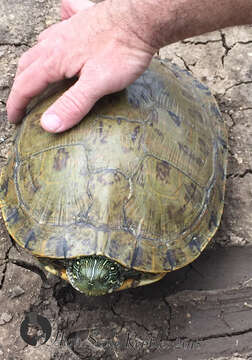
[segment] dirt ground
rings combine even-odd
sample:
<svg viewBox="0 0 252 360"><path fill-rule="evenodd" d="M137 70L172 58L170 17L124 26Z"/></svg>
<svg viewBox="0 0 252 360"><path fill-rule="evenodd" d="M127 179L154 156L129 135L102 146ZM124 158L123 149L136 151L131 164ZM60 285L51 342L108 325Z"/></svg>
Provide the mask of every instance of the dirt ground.
<svg viewBox="0 0 252 360"><path fill-rule="evenodd" d="M252 360L252 216L252 106L251 102L252 84L252 26L237 28L227 29L184 41L161 50L160 55L168 58L191 71L200 80L210 86L218 101L229 129L229 161L224 216L219 230L207 250L192 264L167 276L161 281L155 284L102 297L89 298L78 293L65 283L52 275L48 275L45 283L33 258L22 250L16 248L10 240L0 218L0 359L6 360L51 359L76 359L179 360L191 359L222 360ZM14 128L7 123L5 105L15 72L18 57L34 43L39 32L58 19L59 0L1 0L0 8L0 169L5 163ZM42 346L40 341L36 346L28 345L20 335L20 327L26 315L32 312L41 315L50 321L52 328L50 339Z"/></svg>

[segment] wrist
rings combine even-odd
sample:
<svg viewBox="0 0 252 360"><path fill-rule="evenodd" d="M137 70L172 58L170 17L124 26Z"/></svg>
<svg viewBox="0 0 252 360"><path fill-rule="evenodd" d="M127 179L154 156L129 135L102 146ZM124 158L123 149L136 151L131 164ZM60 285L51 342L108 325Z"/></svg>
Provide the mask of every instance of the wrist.
<svg viewBox="0 0 252 360"><path fill-rule="evenodd" d="M134 46L139 47L143 50L153 55L155 54L160 47L157 41L154 37L154 33L152 27L149 26L148 17L149 19L149 9L145 9L145 14L142 13L141 10L142 1L126 0L122 1L114 0L105 0L104 3L106 6L108 15L111 21L115 25L114 30L119 28L123 35L125 33L125 40L129 46Z"/></svg>

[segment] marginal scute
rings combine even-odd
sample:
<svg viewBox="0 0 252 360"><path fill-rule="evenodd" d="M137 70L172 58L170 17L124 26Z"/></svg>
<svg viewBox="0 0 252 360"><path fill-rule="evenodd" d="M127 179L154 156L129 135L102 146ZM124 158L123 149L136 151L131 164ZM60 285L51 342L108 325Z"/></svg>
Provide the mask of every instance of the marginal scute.
<svg viewBox="0 0 252 360"><path fill-rule="evenodd" d="M15 208L10 208L10 209L6 211L7 216L6 218L6 222L8 223L12 223L10 224L14 225L18 222L19 218L19 215L18 208L17 208L13 207Z"/></svg>
<svg viewBox="0 0 252 360"><path fill-rule="evenodd" d="M206 86L193 78L190 73L167 61L153 60L148 70L124 91L106 96L98 102L85 118L77 126L61 134L51 134L43 130L39 124L42 113L66 90L66 86L34 107L18 128L15 144L11 155L0 176L0 204L6 226L10 234L19 245L28 249L36 256L44 259L47 269L66 278L66 272L62 264L67 259L92 255L103 255L125 266L146 273L146 279L139 281L139 285L147 283L151 273L156 280L165 273L182 267L193 261L206 246L215 233L220 223L223 206L227 156L227 137L226 128L215 100ZM126 287L137 284L131 280ZM57 260L62 260L56 269Z"/></svg>
<svg viewBox="0 0 252 360"><path fill-rule="evenodd" d="M209 225L208 223L209 229L210 231L215 228L216 228L218 224L217 223L217 216L214 210L212 210L210 218Z"/></svg>
<svg viewBox="0 0 252 360"><path fill-rule="evenodd" d="M201 238L197 235L193 235L191 241L190 239L189 246L190 248L193 253L198 253L196 252L200 253L201 251L200 239L198 238Z"/></svg>
<svg viewBox="0 0 252 360"><path fill-rule="evenodd" d="M177 263L175 255L174 250L168 250L165 255L165 263L163 264L166 264L166 268L167 268L167 264L168 262L168 267L169 265L171 271L176 267L176 263Z"/></svg>
<svg viewBox="0 0 252 360"><path fill-rule="evenodd" d="M104 253L108 257L116 260L123 265L124 265L129 268L131 268L132 264L132 260L137 246L137 241L134 235L129 232L124 230L120 231L111 231ZM104 236L103 233L102 236Z"/></svg>
<svg viewBox="0 0 252 360"><path fill-rule="evenodd" d="M24 246L26 249L33 250L34 246L36 243L36 238L35 234L33 230L29 230L26 235L24 239Z"/></svg>

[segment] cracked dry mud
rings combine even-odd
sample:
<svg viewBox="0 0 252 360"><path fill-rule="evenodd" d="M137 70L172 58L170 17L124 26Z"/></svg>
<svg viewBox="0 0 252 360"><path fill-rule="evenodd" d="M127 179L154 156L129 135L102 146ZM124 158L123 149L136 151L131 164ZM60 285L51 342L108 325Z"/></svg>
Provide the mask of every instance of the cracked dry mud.
<svg viewBox="0 0 252 360"><path fill-rule="evenodd" d="M202 81L210 86L218 101L229 129L229 161L224 216L219 230L207 250L192 264L167 276L161 281L153 285L95 298L88 298L78 293L60 279L48 274L46 282L34 259L11 242L0 218L0 359L12 360L47 359L125 359L129 360L152 359L200 359L239 360L252 359L252 214L252 105L251 101L252 83L252 26L226 29L175 44L161 50L160 55L168 58L189 70ZM34 43L39 32L58 19L59 0L2 0L0 4L0 149L0 167L4 165L14 128L7 123L5 109L6 100L15 72L18 56ZM20 326L26 312L33 311L48 318L52 326L52 335L46 344L34 347L25 343L20 336Z"/></svg>

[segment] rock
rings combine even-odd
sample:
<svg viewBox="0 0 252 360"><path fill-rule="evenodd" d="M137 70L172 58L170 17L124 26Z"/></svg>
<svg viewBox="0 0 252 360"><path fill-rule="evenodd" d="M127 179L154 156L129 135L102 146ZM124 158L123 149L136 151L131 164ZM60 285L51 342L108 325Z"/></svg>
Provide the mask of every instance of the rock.
<svg viewBox="0 0 252 360"><path fill-rule="evenodd" d="M0 325L3 325L11 321L13 317L13 315L12 314L8 312L5 312L1 314L0 319Z"/></svg>
<svg viewBox="0 0 252 360"><path fill-rule="evenodd" d="M11 289L10 289L9 293L9 297L12 299L20 296L26 292L18 285L16 286Z"/></svg>

